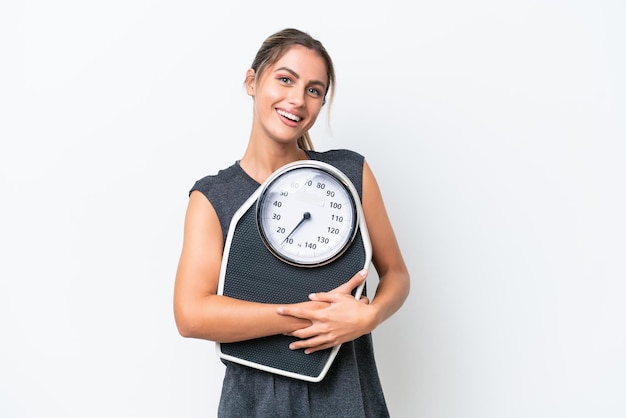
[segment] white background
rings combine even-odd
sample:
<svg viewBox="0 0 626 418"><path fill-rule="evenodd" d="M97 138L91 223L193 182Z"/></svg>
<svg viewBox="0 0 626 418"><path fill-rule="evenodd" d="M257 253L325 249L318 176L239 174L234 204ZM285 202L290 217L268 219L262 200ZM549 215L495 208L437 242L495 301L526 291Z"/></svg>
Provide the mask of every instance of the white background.
<svg viewBox="0 0 626 418"><path fill-rule="evenodd" d="M223 371L212 342L184 339L177 334L171 308L173 281L181 243L187 191L198 178L231 164L243 154L250 128L251 104L242 87L244 74L264 37L289 25L308 31L323 42L334 58L338 77L337 96L330 118L323 116L312 134L317 149L350 148L365 155L377 176L412 275L412 293L401 311L374 331L378 364L393 417L445 418L626 417L626 243L625 200L626 114L625 2L619 1L523 1L357 2L128 1L60 1L7 1L0 6L0 417L14 418L206 417L215 415Z"/></svg>

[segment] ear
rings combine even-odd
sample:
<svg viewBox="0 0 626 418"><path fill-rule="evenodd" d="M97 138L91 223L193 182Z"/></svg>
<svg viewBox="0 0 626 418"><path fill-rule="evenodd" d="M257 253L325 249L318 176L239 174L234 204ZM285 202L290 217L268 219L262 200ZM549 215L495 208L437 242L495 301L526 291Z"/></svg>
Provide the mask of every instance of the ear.
<svg viewBox="0 0 626 418"><path fill-rule="evenodd" d="M246 71L246 75L245 80L246 91L249 96L254 97L255 93L255 88L256 74L254 69L251 68Z"/></svg>

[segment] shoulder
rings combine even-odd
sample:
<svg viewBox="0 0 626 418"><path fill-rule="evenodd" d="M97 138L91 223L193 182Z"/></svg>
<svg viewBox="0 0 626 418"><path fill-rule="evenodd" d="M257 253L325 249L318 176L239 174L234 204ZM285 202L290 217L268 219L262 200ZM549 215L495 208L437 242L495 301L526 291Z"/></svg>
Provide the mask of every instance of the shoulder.
<svg viewBox="0 0 626 418"><path fill-rule="evenodd" d="M189 193L190 195L194 190L202 193L211 204L219 219L222 227L224 237L226 237L228 227L234 213L259 186L257 182L246 174L241 168L237 162L229 167L224 169L213 175L208 175L195 182Z"/></svg>
<svg viewBox="0 0 626 418"><path fill-rule="evenodd" d="M352 150L346 149L334 149L326 151L322 152L312 151L307 151L310 157L327 163L332 164L336 162L351 162L356 163L362 165L364 160L364 156Z"/></svg>
<svg viewBox="0 0 626 418"><path fill-rule="evenodd" d="M211 189L218 187L223 184L227 184L235 179L239 174L235 163L229 167L221 170L219 170L217 174L208 175L196 181L193 186L189 192L190 193L195 190L202 192L203 194L207 194Z"/></svg>

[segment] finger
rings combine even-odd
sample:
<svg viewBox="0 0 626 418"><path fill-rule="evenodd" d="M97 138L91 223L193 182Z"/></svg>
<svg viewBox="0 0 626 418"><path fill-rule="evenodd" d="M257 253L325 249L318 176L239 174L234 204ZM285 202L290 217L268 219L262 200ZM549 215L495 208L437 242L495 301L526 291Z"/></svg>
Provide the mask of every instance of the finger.
<svg viewBox="0 0 626 418"><path fill-rule="evenodd" d="M329 340L321 337L313 337L308 339L292 342L289 346L290 350L295 350L304 349L306 354L326 348L332 347L334 345L332 341L327 341Z"/></svg>
<svg viewBox="0 0 626 418"><path fill-rule="evenodd" d="M308 340L290 344L289 348L293 350L304 349L304 354L310 354L322 350L334 347L336 345L331 342L324 342L315 338L312 338Z"/></svg>
<svg viewBox="0 0 626 418"><path fill-rule="evenodd" d="M356 298L351 294L347 294L331 292L319 292L315 293L309 294L309 299L312 301L331 303L336 303L342 301L342 300L347 301L352 301ZM367 297L365 302L368 303Z"/></svg>
<svg viewBox="0 0 626 418"><path fill-rule="evenodd" d="M315 293L309 294L309 299L313 301L332 303L336 302L341 298L347 296L344 294L339 293L323 292L319 292Z"/></svg>
<svg viewBox="0 0 626 418"><path fill-rule="evenodd" d="M334 347L334 345L330 344L324 344L322 345L310 348L305 349L304 352L306 354L311 354L317 351L328 349Z"/></svg>
<svg viewBox="0 0 626 418"><path fill-rule="evenodd" d="M305 328L302 328L294 331L290 333L291 334L289 335L297 338L301 341L307 340L312 337L314 337L320 334L320 332L316 330L315 325L312 325ZM307 345L300 344L299 348L303 348ZM295 346L298 347L298 345Z"/></svg>
<svg viewBox="0 0 626 418"><path fill-rule="evenodd" d="M286 316L290 316L302 319L308 319L307 316L303 310L298 308L285 306L279 306L276 311L280 315Z"/></svg>

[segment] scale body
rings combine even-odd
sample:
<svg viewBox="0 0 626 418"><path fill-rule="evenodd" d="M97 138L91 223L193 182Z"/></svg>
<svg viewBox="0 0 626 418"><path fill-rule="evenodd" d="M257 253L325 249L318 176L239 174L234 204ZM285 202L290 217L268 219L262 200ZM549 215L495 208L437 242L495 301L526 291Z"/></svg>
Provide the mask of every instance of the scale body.
<svg viewBox="0 0 626 418"><path fill-rule="evenodd" d="M285 165L268 178L233 215L226 240L220 273L218 294L242 300L275 304L289 304L307 301L310 293L329 291L343 284L361 270L369 267L371 260L371 247L358 193L345 174L333 166L316 160L302 160ZM340 346L307 354L300 350L290 350L288 345L298 338L284 335L275 335L232 343L216 343L216 351L222 359L293 378L319 383L323 379L336 356ZM333 222L340 218L344 222L344 214L346 219L353 215L349 225L344 225L336 231ZM353 292L356 299L360 298L364 283ZM306 193L302 178L312 180ZM343 213L328 208L342 206ZM279 209L275 209L277 202L285 203ZM342 195L344 200L337 200L336 195ZM319 234L322 229L326 235Z"/></svg>

